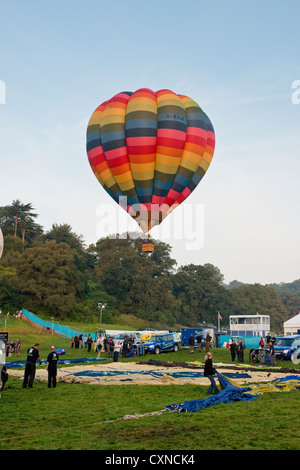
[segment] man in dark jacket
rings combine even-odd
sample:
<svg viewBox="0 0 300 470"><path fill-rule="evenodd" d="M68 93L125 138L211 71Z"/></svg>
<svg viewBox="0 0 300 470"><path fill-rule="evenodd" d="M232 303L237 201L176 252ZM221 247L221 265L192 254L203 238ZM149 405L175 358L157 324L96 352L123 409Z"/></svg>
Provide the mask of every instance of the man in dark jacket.
<svg viewBox="0 0 300 470"><path fill-rule="evenodd" d="M59 360L59 356L55 351L55 347L51 345L51 351L48 356L47 359L48 380L48 388L51 388L51 383L53 384L53 388L57 387L56 386L57 366Z"/></svg>
<svg viewBox="0 0 300 470"><path fill-rule="evenodd" d="M93 343L93 340L90 334L89 335L87 339L87 344L88 352L92 351L91 350L91 347Z"/></svg>
<svg viewBox="0 0 300 470"><path fill-rule="evenodd" d="M127 358L128 357L128 353L129 339L128 335L125 335L124 342L123 340L122 352L122 356L123 358Z"/></svg>
<svg viewBox="0 0 300 470"><path fill-rule="evenodd" d="M198 333L197 337L196 335L197 346L198 352L201 352L201 346L202 340L202 336Z"/></svg>
<svg viewBox="0 0 300 470"><path fill-rule="evenodd" d="M230 345L230 349L232 361L234 361L236 356L237 348L237 346L235 340L232 340L232 343Z"/></svg>
<svg viewBox="0 0 300 470"><path fill-rule="evenodd" d="M194 351L194 339L193 334L191 334L188 341L190 352L191 353L195 352Z"/></svg>
<svg viewBox="0 0 300 470"><path fill-rule="evenodd" d="M275 359L275 355L274 344L272 341L273 340L270 340L269 345L270 357L271 365L274 366L276 365Z"/></svg>
<svg viewBox="0 0 300 470"><path fill-rule="evenodd" d="M42 362L39 353L39 344L37 343L33 346L35 347L30 347L27 351L27 359L25 369L23 385L23 388L26 388L28 383L29 388L32 388L35 376L36 368L36 361L38 360L41 365Z"/></svg>
<svg viewBox="0 0 300 470"><path fill-rule="evenodd" d="M245 347L241 339L240 339L238 344L237 347L238 362L244 362L244 353Z"/></svg>

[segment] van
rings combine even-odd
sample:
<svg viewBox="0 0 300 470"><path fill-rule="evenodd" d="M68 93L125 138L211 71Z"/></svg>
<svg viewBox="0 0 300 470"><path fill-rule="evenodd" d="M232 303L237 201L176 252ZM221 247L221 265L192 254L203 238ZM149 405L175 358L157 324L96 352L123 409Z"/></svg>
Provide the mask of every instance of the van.
<svg viewBox="0 0 300 470"><path fill-rule="evenodd" d="M145 353L153 353L158 354L163 351L172 351L177 352L179 348L179 342L174 338L176 337L172 334L156 334L152 336L148 342L144 343Z"/></svg>
<svg viewBox="0 0 300 470"><path fill-rule="evenodd" d="M292 355L300 346L300 335L292 335L288 336L277 337L276 342L274 346L275 357L280 360L282 359L286 359L290 360Z"/></svg>

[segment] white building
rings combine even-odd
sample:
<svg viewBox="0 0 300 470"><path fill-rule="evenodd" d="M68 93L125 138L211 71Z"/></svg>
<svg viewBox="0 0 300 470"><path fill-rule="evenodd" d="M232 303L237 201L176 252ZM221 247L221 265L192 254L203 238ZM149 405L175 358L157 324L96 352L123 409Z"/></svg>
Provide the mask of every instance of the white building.
<svg viewBox="0 0 300 470"><path fill-rule="evenodd" d="M232 336L261 336L265 337L270 331L270 315L261 315L257 314L255 315L233 315L229 317L229 328Z"/></svg>
<svg viewBox="0 0 300 470"><path fill-rule="evenodd" d="M283 323L284 329L284 335L292 335L299 334L300 332L300 313Z"/></svg>

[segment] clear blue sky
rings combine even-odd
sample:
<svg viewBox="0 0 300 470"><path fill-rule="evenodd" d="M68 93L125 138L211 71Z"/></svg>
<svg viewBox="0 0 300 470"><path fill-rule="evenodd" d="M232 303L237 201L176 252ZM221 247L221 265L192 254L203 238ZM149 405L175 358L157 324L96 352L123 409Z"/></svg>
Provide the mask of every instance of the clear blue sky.
<svg viewBox="0 0 300 470"><path fill-rule="evenodd" d="M227 283L234 279L254 283L289 282L300 278L299 222L300 130L300 106L292 103L292 83L300 78L300 5L298 0L236 0L188 1L168 0L138 1L66 0L49 2L17 0L13 2L0 1L0 80L6 84L5 104L0 104L1 205L9 204L15 199L32 203L39 214L38 222L47 230L55 223L67 223L90 244L115 226L113 222L108 229L97 211L109 207L121 211L100 186L89 167L85 149L86 126L92 112L102 102L121 91L147 87L153 89L168 88L177 93L189 95L199 103L210 117L215 128L217 145L214 158L206 176L187 201L164 221L164 233L153 231L153 236L172 245L172 256L181 264L209 262L219 267ZM119 230L121 234L129 217L124 213ZM185 221L182 240L178 239L178 228ZM192 220L188 220L188 209L183 208L187 202L190 207ZM202 209L204 213L203 225L197 226L196 219L201 220ZM192 241L198 241L198 248L188 246Z"/></svg>

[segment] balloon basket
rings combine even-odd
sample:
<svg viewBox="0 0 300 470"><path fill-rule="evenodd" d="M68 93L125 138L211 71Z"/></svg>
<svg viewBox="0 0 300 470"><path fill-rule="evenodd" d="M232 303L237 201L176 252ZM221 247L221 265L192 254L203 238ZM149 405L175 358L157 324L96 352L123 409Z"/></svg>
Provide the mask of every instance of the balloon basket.
<svg viewBox="0 0 300 470"><path fill-rule="evenodd" d="M142 252L154 252L154 244L152 243L143 243L142 246Z"/></svg>

